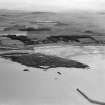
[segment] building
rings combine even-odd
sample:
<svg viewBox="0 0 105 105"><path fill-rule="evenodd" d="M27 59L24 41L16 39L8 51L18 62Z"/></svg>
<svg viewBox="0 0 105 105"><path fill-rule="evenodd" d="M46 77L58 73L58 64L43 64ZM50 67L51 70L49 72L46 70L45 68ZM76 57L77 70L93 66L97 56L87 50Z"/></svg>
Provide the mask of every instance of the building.
<svg viewBox="0 0 105 105"><path fill-rule="evenodd" d="M40 23L51 24L56 24L58 22L56 21L42 21L44 20L40 21L42 20L37 20L36 23Z"/></svg>
<svg viewBox="0 0 105 105"><path fill-rule="evenodd" d="M32 22L32 24L36 24L40 26L38 27L52 27L56 25L57 24L59 23L56 21L42 21L38 20L34 22Z"/></svg>

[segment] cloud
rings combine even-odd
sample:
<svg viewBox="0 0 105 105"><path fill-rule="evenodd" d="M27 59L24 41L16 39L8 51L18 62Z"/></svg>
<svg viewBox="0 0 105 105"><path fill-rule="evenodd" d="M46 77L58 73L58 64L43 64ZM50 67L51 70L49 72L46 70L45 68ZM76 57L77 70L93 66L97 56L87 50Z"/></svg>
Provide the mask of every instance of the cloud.
<svg viewBox="0 0 105 105"><path fill-rule="evenodd" d="M38 9L52 10L56 9L54 10L59 9L59 10L66 9L104 9L105 7L104 8L105 2L105 0L3 0L1 1L0 2L0 8L12 8L10 9L14 8L12 9L19 8L17 9L21 8L20 9L24 8L23 9L25 8L30 10L33 9L33 10Z"/></svg>

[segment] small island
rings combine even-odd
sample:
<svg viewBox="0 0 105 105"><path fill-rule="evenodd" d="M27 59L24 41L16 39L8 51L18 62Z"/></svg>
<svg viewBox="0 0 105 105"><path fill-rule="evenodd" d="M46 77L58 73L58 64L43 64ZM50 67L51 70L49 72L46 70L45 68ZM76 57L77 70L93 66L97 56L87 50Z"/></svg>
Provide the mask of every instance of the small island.
<svg viewBox="0 0 105 105"><path fill-rule="evenodd" d="M28 54L22 54L16 53L18 54L14 53L14 54L12 53L10 54L1 54L1 57L7 59L8 59L14 62L17 62L28 67L39 68L45 70L47 70L51 68L56 68L60 67L69 68L76 68L89 69L89 66L83 63L79 62L75 60L71 60L56 56L42 54L40 53L30 54L26 53Z"/></svg>

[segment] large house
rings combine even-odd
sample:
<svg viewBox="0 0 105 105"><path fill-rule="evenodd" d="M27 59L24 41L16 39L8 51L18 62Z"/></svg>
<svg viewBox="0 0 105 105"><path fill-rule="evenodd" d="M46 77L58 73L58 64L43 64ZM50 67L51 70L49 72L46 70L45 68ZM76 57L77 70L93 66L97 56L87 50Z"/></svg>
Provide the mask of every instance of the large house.
<svg viewBox="0 0 105 105"><path fill-rule="evenodd" d="M32 23L32 24L36 24L40 26L41 27L52 27L54 26L59 22L55 21L44 21L38 20L33 22Z"/></svg>
<svg viewBox="0 0 105 105"><path fill-rule="evenodd" d="M56 21L48 21L38 20L34 22L36 23L40 23L51 24L56 24L58 22Z"/></svg>

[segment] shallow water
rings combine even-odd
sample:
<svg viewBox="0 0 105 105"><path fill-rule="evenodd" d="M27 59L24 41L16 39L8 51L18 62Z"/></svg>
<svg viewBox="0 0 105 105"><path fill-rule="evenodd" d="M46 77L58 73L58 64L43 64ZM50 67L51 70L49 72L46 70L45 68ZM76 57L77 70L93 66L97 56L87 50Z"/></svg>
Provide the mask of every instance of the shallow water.
<svg viewBox="0 0 105 105"><path fill-rule="evenodd" d="M77 60L84 63L88 64L91 68L90 70L77 69L69 68L55 68L48 70L50 71L45 72L40 69L33 68L29 68L30 72L23 72L22 70L28 67L26 67L22 65L15 62L11 62L11 61L0 58L0 104L7 105L57 105L91 105L88 101L83 98L76 90L77 87L87 94L90 98L101 101L105 101L105 95L104 91L105 87L105 62L104 45L102 48L102 46L98 48L94 46L95 47L85 47L84 48L78 47L72 47L72 50L68 49L68 47L67 46L66 55L64 52L64 56L63 56L62 52L58 50L56 50L57 54L60 56L67 57ZM75 52L72 54L76 53L76 56L71 56L73 50ZM58 75L57 72L61 72L62 74L63 75ZM63 46L61 51L66 51L64 50L63 50ZM84 53L85 51L85 54L81 54L80 52ZM96 52L94 53L89 53L91 52Z"/></svg>

